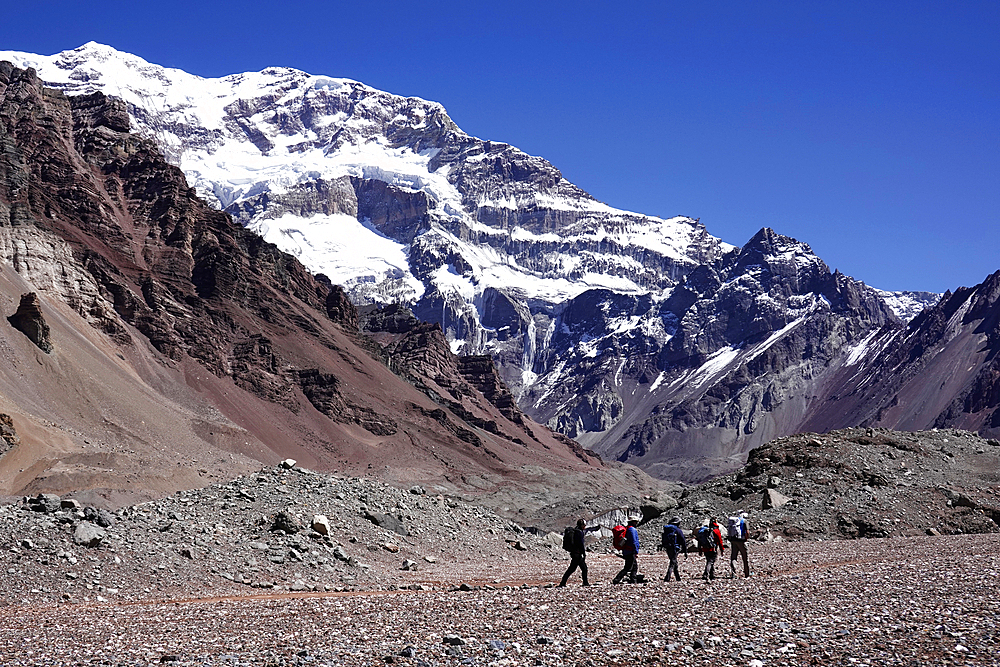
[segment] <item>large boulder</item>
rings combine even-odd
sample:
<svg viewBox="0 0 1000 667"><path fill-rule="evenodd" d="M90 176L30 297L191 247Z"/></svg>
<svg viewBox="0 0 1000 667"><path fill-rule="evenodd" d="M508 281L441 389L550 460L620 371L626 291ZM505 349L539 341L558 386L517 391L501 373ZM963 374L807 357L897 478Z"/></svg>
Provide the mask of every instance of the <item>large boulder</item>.
<svg viewBox="0 0 1000 667"><path fill-rule="evenodd" d="M381 528L392 531L403 536L408 536L408 531L401 521L395 517L391 515L367 511L364 516L366 520Z"/></svg>
<svg viewBox="0 0 1000 667"><path fill-rule="evenodd" d="M84 521L79 523L74 532L74 542L78 545L93 548L100 546L107 535L106 531L92 522Z"/></svg>
<svg viewBox="0 0 1000 667"><path fill-rule="evenodd" d="M761 509L776 509L781 507L791 501L791 498L783 494L772 488L766 489L762 495L762 500Z"/></svg>

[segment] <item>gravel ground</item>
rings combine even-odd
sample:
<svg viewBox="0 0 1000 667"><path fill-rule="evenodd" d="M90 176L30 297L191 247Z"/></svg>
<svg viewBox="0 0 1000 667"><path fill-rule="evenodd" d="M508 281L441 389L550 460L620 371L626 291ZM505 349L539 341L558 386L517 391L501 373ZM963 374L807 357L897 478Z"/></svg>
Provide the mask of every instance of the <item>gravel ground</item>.
<svg viewBox="0 0 1000 667"><path fill-rule="evenodd" d="M0 665L25 665L570 665L703 664L714 665L1000 665L1000 533L967 534L969 527L995 531L996 468L992 467L995 445L945 431L912 442L903 435L865 433L849 441L841 434L767 450L771 468L752 474L747 471L688 491L674 505L687 532L708 513L724 516L747 502L732 496L777 484L790 495L784 507L751 512L751 577L701 582L702 557L681 559L682 582L664 583L665 555L651 551L663 520L641 527L640 569L648 584L610 586L622 562L604 538L591 543L588 559L593 587L583 588L578 573L567 588L554 588L569 560L557 534L535 535L508 519L432 488L396 488L373 480L318 474L287 463L220 484L113 511L81 506L70 498L39 495L0 509ZM842 527L859 526L856 517L845 523L845 504L858 507L875 507L865 533L911 531L880 538L844 540ZM881 469L887 462L907 465L895 479ZM928 464L936 455L952 472ZM886 483L871 487L878 474Z"/></svg>
<svg viewBox="0 0 1000 667"><path fill-rule="evenodd" d="M8 605L0 610L0 651L5 665L463 665L626 665L641 664L782 665L818 664L847 665L1000 665L1000 604L996 596L1000 561L996 534L819 542L751 544L753 577L704 582L697 578L703 561L697 556L681 561L683 582L658 582L666 566L662 554L640 554L640 569L656 582L612 587L608 583L622 561L610 554L591 554L592 588L581 587L577 576L566 589L552 587L566 563L538 549L516 566L461 568L442 582L458 586L470 574L493 585L466 585L472 590L294 593L192 600Z"/></svg>

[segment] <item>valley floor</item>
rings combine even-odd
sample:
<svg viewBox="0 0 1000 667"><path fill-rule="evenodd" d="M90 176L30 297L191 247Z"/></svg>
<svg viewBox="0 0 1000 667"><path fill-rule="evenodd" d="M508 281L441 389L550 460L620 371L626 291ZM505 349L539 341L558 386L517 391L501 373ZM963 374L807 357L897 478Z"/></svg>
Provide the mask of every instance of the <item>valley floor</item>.
<svg viewBox="0 0 1000 667"><path fill-rule="evenodd" d="M74 603L41 606L19 601L0 607L0 653L3 665L513 665L884 665L1000 665L1000 540L996 534L817 542L750 544L752 577L701 582L702 557L681 558L682 582L663 583L664 554L640 554L640 569L651 583L611 587L609 583L622 561L611 554L589 554L592 588L581 587L578 573L567 588L553 588L567 562L539 550L536 557L520 560L516 569L466 565L434 583L436 590L332 593L289 593L193 600ZM719 562L728 570L728 554Z"/></svg>

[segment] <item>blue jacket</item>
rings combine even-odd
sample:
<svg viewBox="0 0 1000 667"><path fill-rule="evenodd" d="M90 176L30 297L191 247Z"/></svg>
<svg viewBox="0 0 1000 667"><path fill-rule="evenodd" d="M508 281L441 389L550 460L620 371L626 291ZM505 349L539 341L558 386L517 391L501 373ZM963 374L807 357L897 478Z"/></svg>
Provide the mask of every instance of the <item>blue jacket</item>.
<svg viewBox="0 0 1000 667"><path fill-rule="evenodd" d="M678 526L671 524L664 525L662 543L671 558L679 552L686 554L687 552L686 539L683 532Z"/></svg>
<svg viewBox="0 0 1000 667"><path fill-rule="evenodd" d="M626 543L624 548L622 550L623 554L637 554L640 548L638 532L635 526L628 526L628 527L625 533L625 539Z"/></svg>

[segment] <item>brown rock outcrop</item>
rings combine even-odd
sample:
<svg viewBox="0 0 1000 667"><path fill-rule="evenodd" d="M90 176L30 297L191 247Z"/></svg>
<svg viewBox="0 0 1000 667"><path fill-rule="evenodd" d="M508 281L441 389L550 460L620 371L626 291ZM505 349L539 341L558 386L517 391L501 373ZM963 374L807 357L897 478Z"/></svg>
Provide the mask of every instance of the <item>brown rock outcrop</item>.
<svg viewBox="0 0 1000 667"><path fill-rule="evenodd" d="M22 295L17 311L7 318L12 326L23 333L40 349L47 353L51 353L53 348L50 338L50 329L43 316L37 294L32 292Z"/></svg>

